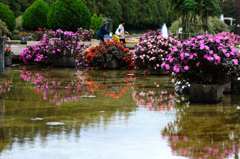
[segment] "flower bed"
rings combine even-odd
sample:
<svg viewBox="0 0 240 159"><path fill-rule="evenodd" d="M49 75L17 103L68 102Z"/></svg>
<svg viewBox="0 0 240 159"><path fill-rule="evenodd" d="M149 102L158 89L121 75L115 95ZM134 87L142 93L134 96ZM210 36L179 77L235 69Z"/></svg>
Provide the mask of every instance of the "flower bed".
<svg viewBox="0 0 240 159"><path fill-rule="evenodd" d="M84 43L80 43L80 41L91 40L91 36L85 31L83 33L81 28L80 27L76 33L68 31L63 32L62 30L52 31L50 31L48 35L46 34L43 35L43 40L38 44L31 46L27 46L20 55L23 59L24 63L30 63L34 61L39 62L51 63L60 58L76 57L78 56L89 46ZM90 32L92 35L92 30L87 31ZM52 41L49 40L52 39Z"/></svg>
<svg viewBox="0 0 240 159"><path fill-rule="evenodd" d="M161 32L157 31L158 32L152 31L150 31L143 36L145 37L140 37L139 39L139 43L136 45L135 50L135 54L134 58L137 68L142 68L155 69L160 68L160 67L162 63L171 52L174 46L175 46L181 43L177 40L171 37L165 37L161 36Z"/></svg>
<svg viewBox="0 0 240 159"><path fill-rule="evenodd" d="M132 55L129 49L127 49L125 44L116 40L108 42L105 41L104 43L94 47L89 48L86 52L83 53L83 55L85 58L86 59L82 62L86 62L87 66L103 68L113 68L111 67L111 63L113 60L117 60L115 62L120 64L118 66L116 63L116 68L123 67L130 68L134 66L134 64L132 60ZM79 59L80 61L83 59Z"/></svg>
<svg viewBox="0 0 240 159"><path fill-rule="evenodd" d="M215 35L201 35L191 39L190 41L186 41L181 44L178 44L172 51L167 58L162 64L161 67L166 69L174 73L176 79L180 81L184 80L190 83L207 84L222 84L226 83L232 79L238 78L239 74L238 74L240 69L238 64L239 62L239 57L240 53L236 49L233 44L231 39L227 36L224 37L219 35L213 36Z"/></svg>

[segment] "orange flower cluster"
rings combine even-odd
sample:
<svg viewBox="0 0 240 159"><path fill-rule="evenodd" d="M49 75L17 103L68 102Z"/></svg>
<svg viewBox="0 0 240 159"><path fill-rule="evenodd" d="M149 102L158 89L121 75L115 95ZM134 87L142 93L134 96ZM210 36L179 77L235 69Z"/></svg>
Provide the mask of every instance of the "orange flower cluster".
<svg viewBox="0 0 240 159"><path fill-rule="evenodd" d="M87 63L88 64L91 66L106 67L106 64L110 61L114 59L118 60L120 62L121 66L121 67L125 67L130 68L134 66L134 64L132 58L132 54L125 44L116 40L108 42L106 40L103 44L93 47L90 48L89 51L84 52L83 55L86 57Z"/></svg>
<svg viewBox="0 0 240 159"><path fill-rule="evenodd" d="M20 36L23 37L28 37L29 36L27 32L24 31L23 33L22 31Z"/></svg>

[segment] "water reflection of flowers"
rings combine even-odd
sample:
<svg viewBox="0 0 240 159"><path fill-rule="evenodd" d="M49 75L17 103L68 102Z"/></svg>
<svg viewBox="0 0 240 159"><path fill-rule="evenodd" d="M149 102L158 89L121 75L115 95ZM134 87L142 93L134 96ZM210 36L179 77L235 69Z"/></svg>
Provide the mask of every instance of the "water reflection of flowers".
<svg viewBox="0 0 240 159"><path fill-rule="evenodd" d="M34 88L36 93L41 94L44 100L48 100L46 99L49 98L49 101L58 105L61 105L61 103L66 102L71 102L78 101L78 99L83 97L84 96L92 96L94 92L90 91L88 85L87 85L77 78L75 78L75 81L71 81L71 83L68 83L63 79L59 81L53 80L52 79L47 72L43 73L39 73L39 72L36 73L28 71L23 71L20 75L26 82L31 83L35 85ZM81 73L84 77L83 72L79 71L74 75L76 76Z"/></svg>
<svg viewBox="0 0 240 159"><path fill-rule="evenodd" d="M236 126L234 129L232 122L223 116L219 118L219 112L215 111L218 115L217 117L213 115L214 111L210 110L210 115L201 115L209 112L202 111L199 115L199 111L196 107L187 105L190 103L185 103L181 102L177 107L178 111L175 121L171 122L163 129L161 133L163 138L167 139L168 142L168 146L170 146L174 155L187 157L193 159L200 159L198 158L206 159L210 158L217 159L221 159L231 157L235 154L236 155L240 149L238 138L232 139L235 138L230 135L234 134L235 137L239 135L238 129ZM231 124L231 130L228 126L229 121ZM217 118L219 120L213 120Z"/></svg>
<svg viewBox="0 0 240 159"><path fill-rule="evenodd" d="M173 155L175 155L187 157L193 159L197 159L201 158L203 159L212 158L221 159L233 156L234 152L235 151L240 149L240 146L235 145L233 142L214 142L204 145L204 143L200 141L197 137L194 139L183 134L169 134L164 131L162 134L165 139L168 139L168 145L171 147Z"/></svg>
<svg viewBox="0 0 240 159"><path fill-rule="evenodd" d="M87 75L85 80L89 86L89 90L95 92L95 91L99 91L99 93L104 94L106 98L118 98L122 96L126 93L126 90L130 88L131 84L132 76L126 76L123 81L117 82L113 81L109 81L95 82L94 81L90 75L89 74ZM132 70L131 72L130 70L129 72L133 74ZM106 74L105 71L104 74Z"/></svg>
<svg viewBox="0 0 240 159"><path fill-rule="evenodd" d="M137 103L137 105L141 106L142 108L146 108L150 111L173 111L173 110L175 103L183 100L181 95L179 95L175 92L174 91L170 92L167 91L169 90L158 88L160 87L160 83L155 82L153 87L151 88L143 86L145 85L138 86L134 83L132 88L133 90L132 96L133 98Z"/></svg>
<svg viewBox="0 0 240 159"><path fill-rule="evenodd" d="M0 80L0 94L5 92L9 92L13 86L12 83L12 79L10 80L6 80L1 82Z"/></svg>
<svg viewBox="0 0 240 159"><path fill-rule="evenodd" d="M168 94L167 91L162 91L160 94L150 90L146 91L142 91L142 89L139 93L137 90L133 90L132 96L133 98L137 103L137 105L142 106L140 107L146 108L150 111L171 111L173 110L172 106L176 103L172 100L171 100L173 96L171 95L173 94Z"/></svg>

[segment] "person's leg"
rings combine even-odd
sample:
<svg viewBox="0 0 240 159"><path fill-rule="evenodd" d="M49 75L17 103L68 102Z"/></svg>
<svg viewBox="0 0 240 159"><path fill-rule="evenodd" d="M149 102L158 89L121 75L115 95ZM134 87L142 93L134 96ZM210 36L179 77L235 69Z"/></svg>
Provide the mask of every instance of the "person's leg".
<svg viewBox="0 0 240 159"><path fill-rule="evenodd" d="M98 35L97 36L97 40L101 40L101 42L104 42L104 38Z"/></svg>

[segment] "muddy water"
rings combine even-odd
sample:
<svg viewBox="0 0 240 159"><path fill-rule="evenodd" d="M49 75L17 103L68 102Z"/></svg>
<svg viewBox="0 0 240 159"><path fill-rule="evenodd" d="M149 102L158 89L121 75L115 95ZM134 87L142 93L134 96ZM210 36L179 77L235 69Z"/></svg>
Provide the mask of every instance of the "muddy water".
<svg viewBox="0 0 240 159"><path fill-rule="evenodd" d="M186 158L239 158L239 141L240 131L238 123L240 110L239 95L225 95L224 101L216 105L192 104L188 103L188 97L174 92L174 86L171 82L171 78L167 76L147 76L141 75L141 71L131 71L121 70L117 71L62 69L40 68L18 66L6 68L6 75L0 78L0 158L7 159L23 158L28 159L51 159L76 159L80 158L93 159L118 159L133 158L144 159L149 158L153 159Z"/></svg>

